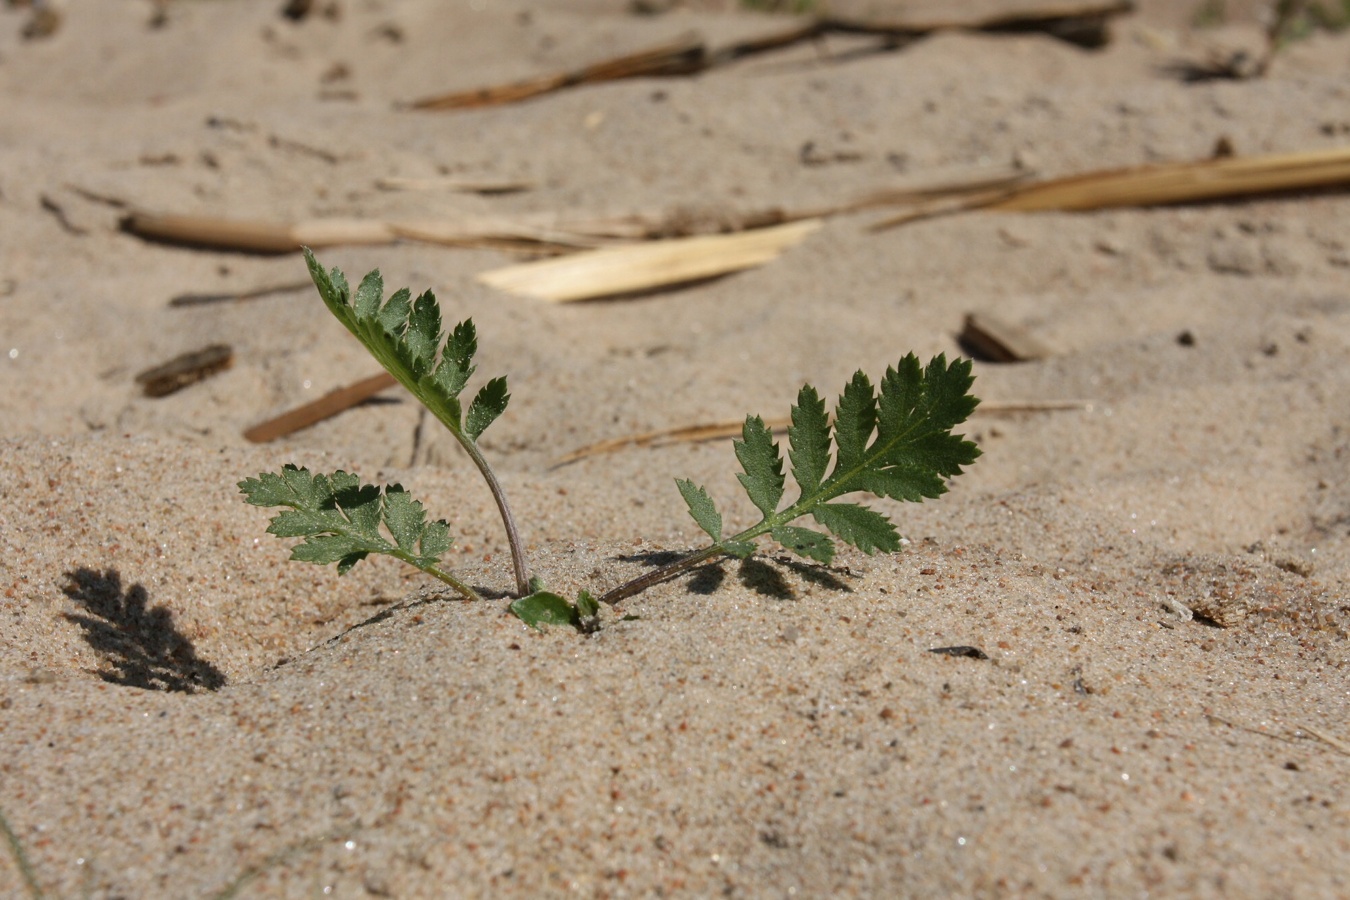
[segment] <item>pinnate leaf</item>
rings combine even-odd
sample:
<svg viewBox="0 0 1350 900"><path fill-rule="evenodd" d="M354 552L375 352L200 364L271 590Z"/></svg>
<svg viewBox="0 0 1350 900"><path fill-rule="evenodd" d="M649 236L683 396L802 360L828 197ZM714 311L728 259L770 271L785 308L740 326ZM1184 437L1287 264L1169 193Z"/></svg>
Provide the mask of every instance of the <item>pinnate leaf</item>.
<svg viewBox="0 0 1350 900"><path fill-rule="evenodd" d="M831 502L848 493L863 492L890 499L913 501L936 497L947 491L946 479L957 475L980 455L977 446L950 431L973 411L978 401L968 393L973 380L969 361L957 360L949 365L942 354L923 367L912 353L887 370L878 392L864 373L856 372L837 401L833 430L828 425L823 402L810 384L800 390L788 431L792 473L802 492L797 502L778 512L783 490L782 457L760 417L748 417L735 450L744 471L738 477L754 505L765 515L761 522L732 537L720 539L721 521L709 496L690 482L678 481L693 516L715 540L713 551L743 557L754 551L754 539L766 533L796 554L827 564L833 559L835 546L827 535L788 524L808 514L834 536L868 553L897 551L902 545L898 531L884 514L859 504ZM832 430L836 463L827 478Z"/></svg>
<svg viewBox="0 0 1350 900"><path fill-rule="evenodd" d="M448 524L441 520L427 522L425 508L396 483L381 491L378 486L361 484L357 476L341 471L326 476L289 465L278 475L270 472L238 484L248 503L266 507L286 507L272 518L268 532L281 537L302 537L304 541L292 549L292 559L324 565L337 562L340 575L371 553L396 555L424 569L435 566L451 545ZM393 538L392 544L382 532L381 525Z"/></svg>

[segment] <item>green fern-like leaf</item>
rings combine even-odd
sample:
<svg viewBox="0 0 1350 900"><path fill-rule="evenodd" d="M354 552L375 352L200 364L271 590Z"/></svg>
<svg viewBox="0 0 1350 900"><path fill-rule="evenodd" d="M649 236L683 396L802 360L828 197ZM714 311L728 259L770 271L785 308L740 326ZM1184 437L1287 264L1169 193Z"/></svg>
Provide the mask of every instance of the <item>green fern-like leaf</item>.
<svg viewBox="0 0 1350 900"><path fill-rule="evenodd" d="M860 504L830 502L858 491L885 498L912 501L938 497L947 490L946 482L979 457L978 447L951 430L967 418L979 401L968 393L973 380L970 362L937 356L925 368L912 353L887 370L878 391L863 372L855 373L837 402L832 430L822 400L811 385L803 386L792 409L788 434L792 476L800 491L797 501L780 510L785 482L780 448L759 416L748 417L734 449L744 471L738 477L753 504L764 514L761 522L734 536L721 538L721 517L704 489L686 480L678 483L693 516L716 543L700 556L718 553L746 556L756 538L768 534L794 553L825 564L833 560L834 544L824 533L787 524L808 514L832 536L868 553L897 551L901 545L899 533L884 514ZM834 466L829 468L831 438L834 446Z"/></svg>
<svg viewBox="0 0 1350 900"><path fill-rule="evenodd" d="M280 537L298 537L304 540L292 549L291 559L325 565L336 563L341 575L372 553L396 557L446 582L476 600L478 594L440 567L440 559L450 548L449 526L442 520L427 521L425 508L399 485L389 485L382 493L379 487L360 483L356 475L340 471L330 475L313 474L307 469L287 464L280 473L265 473L238 483L246 502L259 507L285 507L271 519L268 532Z"/></svg>
<svg viewBox="0 0 1350 900"><path fill-rule="evenodd" d="M481 387L466 410L460 396L474 372L473 358L477 348L477 333L471 320L460 321L446 335L442 330L442 315L434 294L429 289L413 300L405 287L383 301L383 280L378 270L366 275L353 296L346 278L337 268L327 273L308 248L303 249L308 270L326 306L400 384L410 391L456 438L484 478L500 512L510 547L518 595L528 593L529 575L522 544L502 488L476 443L485 431L505 410L510 397L505 378L493 378ZM338 551L336 540L321 541L328 556ZM347 568L360 558L354 554L366 552L357 548L344 559ZM413 552L399 543L400 552ZM308 551L323 556L319 549Z"/></svg>
<svg viewBox="0 0 1350 900"><path fill-rule="evenodd" d="M505 378L494 379L480 391L476 407L470 407L470 421L466 422L459 397L474 371L472 360L477 348L476 332L470 320L455 325L448 337L443 333L441 313L434 293L428 290L413 300L405 287L383 300L383 280L378 270L367 274L353 296L343 275L337 268L327 273L307 248L303 253L311 276L330 311L404 387L414 394L463 444L473 443L504 410L509 399Z"/></svg>

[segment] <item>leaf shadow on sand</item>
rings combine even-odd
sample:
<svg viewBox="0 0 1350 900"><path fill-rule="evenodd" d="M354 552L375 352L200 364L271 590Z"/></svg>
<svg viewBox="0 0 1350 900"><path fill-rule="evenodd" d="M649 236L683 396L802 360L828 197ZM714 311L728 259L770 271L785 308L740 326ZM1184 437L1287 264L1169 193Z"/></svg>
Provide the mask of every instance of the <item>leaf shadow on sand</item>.
<svg viewBox="0 0 1350 900"><path fill-rule="evenodd" d="M104 572L82 567L65 573L68 582L61 590L88 613L64 613L63 617L82 628L87 643L105 660L106 667L97 674L110 683L143 689L191 693L217 690L226 684L226 676L212 664L199 658L191 641L175 627L172 610L165 606L150 607L148 593L142 584L134 584L124 590L120 573L110 568Z"/></svg>

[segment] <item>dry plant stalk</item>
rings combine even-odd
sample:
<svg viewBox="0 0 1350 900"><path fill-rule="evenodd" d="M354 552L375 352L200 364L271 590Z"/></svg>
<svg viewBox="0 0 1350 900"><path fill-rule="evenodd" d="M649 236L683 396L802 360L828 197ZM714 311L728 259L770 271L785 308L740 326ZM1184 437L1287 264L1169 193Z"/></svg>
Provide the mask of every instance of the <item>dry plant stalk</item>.
<svg viewBox="0 0 1350 900"><path fill-rule="evenodd" d="M244 432L244 437L252 443L266 443L283 437L332 417L356 405L397 384L393 376L384 371L350 385L335 390L314 401L295 408L252 427Z"/></svg>

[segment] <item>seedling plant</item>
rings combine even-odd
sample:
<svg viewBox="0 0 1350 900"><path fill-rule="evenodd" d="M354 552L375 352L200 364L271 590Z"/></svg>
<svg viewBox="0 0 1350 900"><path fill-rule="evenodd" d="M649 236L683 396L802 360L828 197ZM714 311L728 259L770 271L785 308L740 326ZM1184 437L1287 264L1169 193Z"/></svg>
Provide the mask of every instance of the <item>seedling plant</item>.
<svg viewBox="0 0 1350 900"><path fill-rule="evenodd" d="M600 603L614 604L719 557L749 558L766 535L802 558L829 565L837 548L830 535L867 553L899 551L902 538L887 516L869 507L839 499L854 492L916 503L946 493L947 483L981 454L976 445L951 431L969 417L979 401L968 392L973 381L970 361L936 356L925 366L911 353L887 370L877 387L859 370L844 388L830 420L824 401L810 384L802 387L791 410L787 458L798 496L784 507L786 487L783 451L760 416L748 416L733 449L742 469L737 477L763 518L747 529L725 536L721 512L704 488L685 478L675 482L693 519L712 543L596 596L583 589L574 602L552 592L530 574L521 539L501 485L477 444L483 432L504 412L510 397L504 377L482 383L465 409L461 396L473 375L477 336L472 320L464 320L444 334L439 304L430 290L413 299L405 287L384 300L380 272L370 272L353 293L340 270L326 272L307 248L304 253L311 277L328 309L453 435L481 473L496 503L510 547L516 598L509 609L529 625L569 624L587 631L597 625ZM290 558L322 565L336 564L340 575L371 554L391 555L446 583L467 600L483 599L474 588L445 568L441 560L452 544L447 522L428 519L424 506L396 483L380 488L343 471L322 475L288 464L279 473L265 473L238 483L248 504L284 508L270 520L269 533L301 540ZM827 533L792 523L809 516Z"/></svg>

